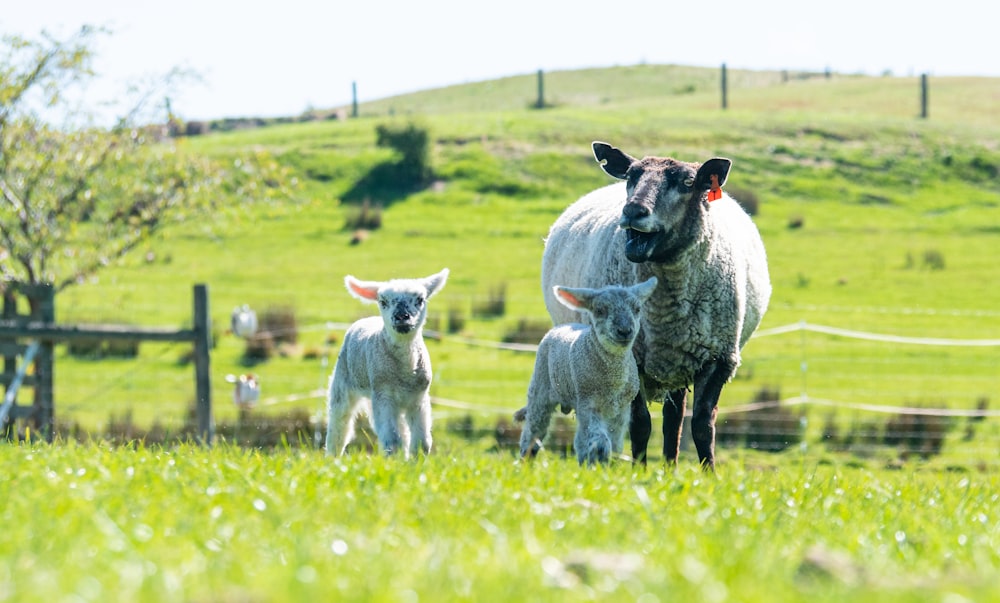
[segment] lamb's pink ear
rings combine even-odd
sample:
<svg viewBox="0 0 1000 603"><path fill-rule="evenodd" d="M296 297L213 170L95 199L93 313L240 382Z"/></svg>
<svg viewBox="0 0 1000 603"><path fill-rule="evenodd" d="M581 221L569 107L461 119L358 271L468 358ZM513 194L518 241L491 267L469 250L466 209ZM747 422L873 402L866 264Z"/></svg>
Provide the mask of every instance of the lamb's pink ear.
<svg viewBox="0 0 1000 603"><path fill-rule="evenodd" d="M559 286L554 286L553 291L558 301L572 310L588 310L588 307L590 298L588 294L590 290L577 288L570 288Z"/></svg>
<svg viewBox="0 0 1000 603"><path fill-rule="evenodd" d="M380 283L368 281L361 281L349 275L345 277L345 286L352 295L361 300L367 302L373 302L377 301L379 287Z"/></svg>

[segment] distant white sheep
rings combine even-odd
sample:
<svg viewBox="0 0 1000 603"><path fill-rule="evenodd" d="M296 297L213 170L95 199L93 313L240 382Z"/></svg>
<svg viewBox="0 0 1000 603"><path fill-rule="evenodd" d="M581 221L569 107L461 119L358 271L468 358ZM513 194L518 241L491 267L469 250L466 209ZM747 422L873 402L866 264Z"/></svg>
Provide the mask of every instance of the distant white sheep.
<svg viewBox="0 0 1000 603"><path fill-rule="evenodd" d="M243 410L251 410L259 399L260 395L260 385L257 376L253 374L242 374L237 377L231 374L226 376L226 381L234 384L233 399L235 405Z"/></svg>
<svg viewBox="0 0 1000 603"><path fill-rule="evenodd" d="M252 337L256 333L258 326L258 319L256 313L245 304L234 309L231 316L231 332L235 335L244 339Z"/></svg>
<svg viewBox="0 0 1000 603"><path fill-rule="evenodd" d="M554 298L570 309L587 315L592 326L578 323L566 324L552 328L540 342L527 397L527 406L515 413L515 420L525 420L520 441L521 457L537 454L547 433L552 412L558 404L564 413L576 409L577 424L574 445L579 463L607 462L612 452L620 453L623 449L625 429L629 421L631 404L639 391L639 379L632 348L640 327L640 316L643 305L656 288L658 278L654 277L631 287L609 286L598 289L553 287Z"/></svg>
<svg viewBox="0 0 1000 603"><path fill-rule="evenodd" d="M357 320L346 332L329 384L326 450L328 455L341 455L354 437L354 426L358 414L368 415L384 454L393 454L402 449L407 458L421 450L427 455L432 447L429 389L432 377L430 358L421 333L427 316L427 300L443 288L449 272L445 269L437 274L421 279L397 279L385 282L360 281L351 276L345 277L345 285L351 294L365 303L378 303L380 315Z"/></svg>
<svg viewBox="0 0 1000 603"><path fill-rule="evenodd" d="M555 324L572 321L573 315L551 293L553 284L581 287L639 283L652 276L659 276L659 286L648 303L634 348L641 381L640 393L633 403L630 430L633 458L644 461L651 423L646 401L663 396L664 458L676 463L688 387L694 386L692 434L703 467L714 468L715 419L720 392L741 363L741 349L759 324L767 308L771 292L766 255L759 232L745 211L722 190L732 165L730 159L713 158L699 164L658 157L635 158L604 142L593 142L594 155L606 173L625 182L594 190L569 207L552 226L543 255L542 281L547 307Z"/></svg>

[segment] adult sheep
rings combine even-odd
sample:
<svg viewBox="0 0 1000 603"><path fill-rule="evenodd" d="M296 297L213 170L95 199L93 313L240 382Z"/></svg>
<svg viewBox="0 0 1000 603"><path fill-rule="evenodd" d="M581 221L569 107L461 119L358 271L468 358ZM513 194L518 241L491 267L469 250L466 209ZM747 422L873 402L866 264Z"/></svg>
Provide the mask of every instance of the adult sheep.
<svg viewBox="0 0 1000 603"><path fill-rule="evenodd" d="M760 323L771 294L765 250L758 231L746 212L722 190L732 164L729 159L713 158L701 164L656 157L635 158L604 142L593 142L593 153L606 173L623 181L591 192L569 207L554 223L546 240L542 269L542 282L546 305L555 325L573 321L573 313L552 296L554 285L596 288L611 284L630 286L656 275L660 284L645 306L641 328L633 348L640 376L641 389L633 402L629 429L634 459L644 463L652 424L646 401L663 397L664 458L676 463L688 387L693 386L692 433L701 464L707 469L714 468L715 419L720 392L739 367L741 349Z"/></svg>

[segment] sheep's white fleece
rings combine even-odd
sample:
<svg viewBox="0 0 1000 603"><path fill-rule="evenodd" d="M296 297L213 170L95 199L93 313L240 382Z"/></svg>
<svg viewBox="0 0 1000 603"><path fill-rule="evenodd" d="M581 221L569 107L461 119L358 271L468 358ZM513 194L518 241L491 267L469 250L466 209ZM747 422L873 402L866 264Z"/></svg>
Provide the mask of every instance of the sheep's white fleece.
<svg viewBox="0 0 1000 603"><path fill-rule="evenodd" d="M760 323L771 295L766 256L758 231L746 212L727 195L702 207L704 222L697 241L672 264L630 262L625 256L626 234L618 225L627 196L624 181L592 191L570 206L551 227L543 257L542 280L546 306L555 324L573 321L572 313L555 299L550 290L556 284L596 288L611 284L631 285L656 275L660 284L644 308L641 331L634 346L637 363L659 388L652 395L692 385L694 373L710 359L729 357L735 370L740 361L740 350Z"/></svg>

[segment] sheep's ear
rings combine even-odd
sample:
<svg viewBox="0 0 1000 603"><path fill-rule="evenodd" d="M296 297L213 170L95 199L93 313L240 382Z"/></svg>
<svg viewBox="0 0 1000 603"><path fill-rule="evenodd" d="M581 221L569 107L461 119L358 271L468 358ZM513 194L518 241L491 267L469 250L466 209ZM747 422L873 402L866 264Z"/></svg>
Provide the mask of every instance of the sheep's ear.
<svg viewBox="0 0 1000 603"><path fill-rule="evenodd" d="M559 286L554 286L553 290L557 300L564 305L573 310L581 311L588 310L592 296L592 290L580 288L571 288Z"/></svg>
<svg viewBox="0 0 1000 603"><path fill-rule="evenodd" d="M364 302L373 302L377 301L378 293L381 284L376 282L366 281L361 281L349 275L345 277L345 285L350 294Z"/></svg>
<svg viewBox="0 0 1000 603"><path fill-rule="evenodd" d="M618 179L625 179L628 168L636 160L619 149L601 141L593 141L592 148L596 159L606 173Z"/></svg>
<svg viewBox="0 0 1000 603"><path fill-rule="evenodd" d="M718 182L718 186L721 187L725 184L732 164L730 159L717 157L708 160L699 167L695 179L694 190L700 193L709 190L712 185L712 175L716 176Z"/></svg>
<svg viewBox="0 0 1000 603"><path fill-rule="evenodd" d="M427 297L429 298L435 294L441 289L443 288L447 280L449 273L449 269L445 268L440 272L424 279L424 284L427 291Z"/></svg>
<svg viewBox="0 0 1000 603"><path fill-rule="evenodd" d="M641 303L645 303L652 295L656 288L659 280L654 276L642 283L633 286L631 289L634 295L639 299Z"/></svg>

